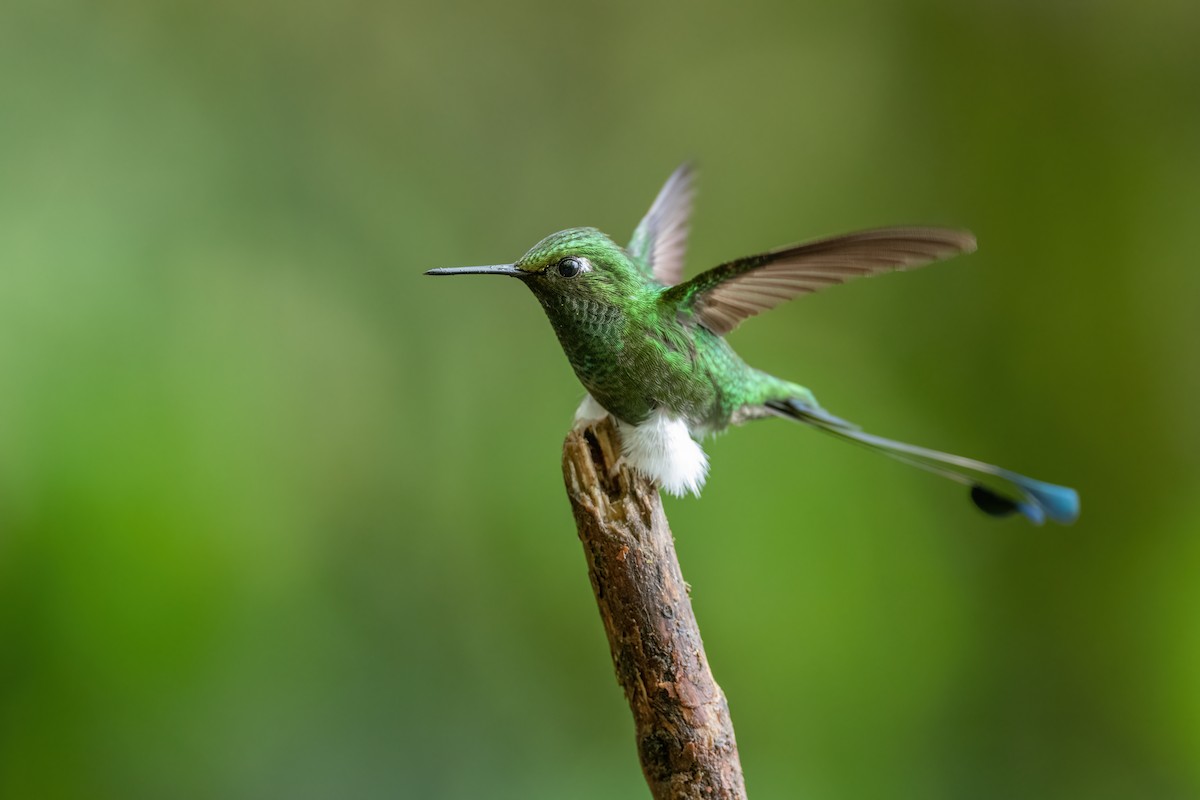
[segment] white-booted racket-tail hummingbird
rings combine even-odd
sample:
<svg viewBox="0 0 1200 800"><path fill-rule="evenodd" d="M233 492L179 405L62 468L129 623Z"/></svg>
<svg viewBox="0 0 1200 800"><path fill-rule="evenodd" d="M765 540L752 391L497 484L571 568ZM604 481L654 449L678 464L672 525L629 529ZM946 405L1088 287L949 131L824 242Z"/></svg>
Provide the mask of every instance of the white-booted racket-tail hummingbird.
<svg viewBox="0 0 1200 800"><path fill-rule="evenodd" d="M934 227L896 227L868 230L785 247L727 262L683 282L682 273L693 194L693 169L686 163L671 175L625 248L595 228L572 228L547 236L513 264L428 270L429 275L503 274L523 281L540 301L579 380L589 393L576 413L577 425L611 415L621 431L623 461L674 494L700 493L709 465L698 441L729 426L767 417L785 417L969 486L974 505L990 515L1002 516L1017 512L1034 522L1073 523L1080 510L1075 490L1039 481L989 464L875 436L823 410L807 388L749 367L723 337L746 319L794 298L860 277L917 267L976 249L974 236L967 231Z"/></svg>

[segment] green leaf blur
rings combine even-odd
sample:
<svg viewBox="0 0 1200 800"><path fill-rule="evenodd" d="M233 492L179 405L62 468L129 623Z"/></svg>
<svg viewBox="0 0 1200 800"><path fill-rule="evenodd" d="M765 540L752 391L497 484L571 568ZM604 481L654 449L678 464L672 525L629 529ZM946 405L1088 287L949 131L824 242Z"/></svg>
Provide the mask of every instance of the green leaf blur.
<svg viewBox="0 0 1200 800"><path fill-rule="evenodd" d="M1200 223L1200 8L1193 3L953 2L674 4L454 3L15 0L0 12L0 798L61 798L606 798L647 796L559 476L559 445L581 393L538 306L515 281L430 281L425 268L509 261L552 230L590 224L625 239L675 164L695 156L702 172L688 271L796 240L889 223L967 226L979 236L979 253L917 272L856 283L796 302L744 325L730 339L751 364L810 386L830 411L880 434L969 455L1080 489L1084 516L1073 528L1039 528L979 516L955 486L785 422L755 423L710 443L713 468L704 499L667 502L713 668L730 700L751 796L827 798L1180 798L1200 796L1200 373Z"/></svg>

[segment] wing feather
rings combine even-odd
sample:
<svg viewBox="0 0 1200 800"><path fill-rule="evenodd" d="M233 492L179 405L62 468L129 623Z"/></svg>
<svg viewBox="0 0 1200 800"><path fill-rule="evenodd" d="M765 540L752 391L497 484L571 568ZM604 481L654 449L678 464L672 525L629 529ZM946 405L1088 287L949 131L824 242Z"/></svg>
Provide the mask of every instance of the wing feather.
<svg viewBox="0 0 1200 800"><path fill-rule="evenodd" d="M676 285L682 277L694 191L694 167L689 163L685 163L674 171L662 188L650 209L637 227L628 248L629 253L648 277L665 286Z"/></svg>
<svg viewBox="0 0 1200 800"><path fill-rule="evenodd" d="M726 334L746 319L796 297L857 278L894 270L910 269L976 249L972 233L954 229L915 227L893 227L863 231L781 248L723 264L665 292L662 301L675 305L680 311L692 313L699 322L717 334Z"/></svg>

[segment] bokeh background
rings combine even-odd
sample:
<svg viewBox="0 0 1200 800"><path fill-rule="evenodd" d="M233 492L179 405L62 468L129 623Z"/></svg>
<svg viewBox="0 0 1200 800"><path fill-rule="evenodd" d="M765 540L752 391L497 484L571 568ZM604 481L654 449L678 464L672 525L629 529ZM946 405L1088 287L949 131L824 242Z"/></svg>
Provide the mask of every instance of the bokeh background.
<svg viewBox="0 0 1200 800"><path fill-rule="evenodd" d="M425 268L512 260L549 231L589 223L625 239L675 164L695 157L703 167L689 271L783 243L873 225L929 221L973 228L979 253L910 275L883 277L802 300L745 325L731 339L751 363L810 385L830 410L882 434L982 458L1081 490L1085 515L1073 528L1039 528L977 515L956 486L781 421L755 424L709 444L714 469L704 499L667 502L713 667L730 700L751 796L827 798L1194 798L1200 795L1200 322L1200 9L1194 3L962 2L672 4L453 3L16 0L0 8L0 796L7 798L607 798L647 796L560 480L559 446L581 393L535 301L512 281L422 279Z"/></svg>

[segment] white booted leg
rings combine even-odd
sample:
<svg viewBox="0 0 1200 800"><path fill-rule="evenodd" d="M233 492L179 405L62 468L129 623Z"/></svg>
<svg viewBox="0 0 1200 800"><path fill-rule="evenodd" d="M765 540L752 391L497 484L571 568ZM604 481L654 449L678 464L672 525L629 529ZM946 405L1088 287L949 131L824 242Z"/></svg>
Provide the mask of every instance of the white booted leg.
<svg viewBox="0 0 1200 800"><path fill-rule="evenodd" d="M673 495L681 497L689 492L698 497L706 478L708 467L707 457L700 446L691 436L685 421L671 418L665 410L657 410L641 425L631 425L615 418L622 438L622 454L619 462L629 466L655 481L662 488ZM578 428L600 420L610 414L588 393L574 414L574 425Z"/></svg>
<svg viewBox="0 0 1200 800"><path fill-rule="evenodd" d="M707 457L701 447L692 437L685 421L671 418L666 411L660 409L638 426L618 421L622 437L625 462L656 482L669 493L681 497L688 493L698 496L706 478L708 467Z"/></svg>
<svg viewBox="0 0 1200 800"><path fill-rule="evenodd" d="M576 411L574 417L574 423L575 427L582 427L594 422L599 421L609 414L589 393L585 397Z"/></svg>

